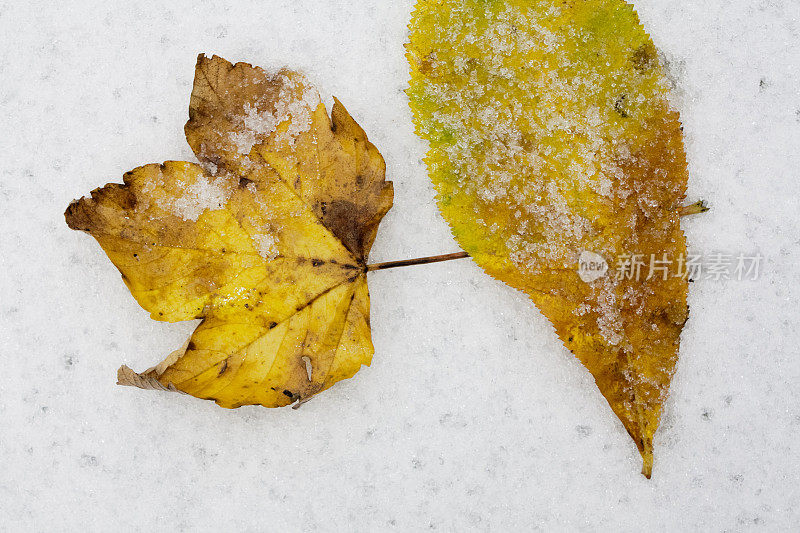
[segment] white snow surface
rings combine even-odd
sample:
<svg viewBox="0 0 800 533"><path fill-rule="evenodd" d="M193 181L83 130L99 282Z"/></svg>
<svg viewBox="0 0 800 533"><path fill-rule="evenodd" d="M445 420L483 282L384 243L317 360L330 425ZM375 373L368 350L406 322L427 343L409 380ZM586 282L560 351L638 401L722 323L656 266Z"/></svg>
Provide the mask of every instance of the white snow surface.
<svg viewBox="0 0 800 533"><path fill-rule="evenodd" d="M689 199L705 199L714 209L683 223L693 252L763 254L762 276L756 281L698 279L690 288L691 317L682 335L681 357L656 440L653 480L641 477L639 453L584 369L560 343L548 323L523 295L492 279L468 260L371 273L374 364L296 410L248 407L230 411L187 396L117 387L114 374L121 363L143 371L180 346L196 324L156 323L136 304L105 254L89 236L67 229L62 213L70 201L144 163L194 159L183 136L196 56L201 52L274 69L285 66L305 72L324 94L338 96L383 154L396 192L395 206L383 222L371 258L377 262L458 250L437 210L423 160L427 147L414 135L405 90L408 76L403 47L413 1L304 0L169 2L0 2L0 153L0 296L0 531L531 531L786 531L800 523L800 175L800 4L794 0L721 1L645 0L634 2L642 21L672 66L690 163Z"/></svg>

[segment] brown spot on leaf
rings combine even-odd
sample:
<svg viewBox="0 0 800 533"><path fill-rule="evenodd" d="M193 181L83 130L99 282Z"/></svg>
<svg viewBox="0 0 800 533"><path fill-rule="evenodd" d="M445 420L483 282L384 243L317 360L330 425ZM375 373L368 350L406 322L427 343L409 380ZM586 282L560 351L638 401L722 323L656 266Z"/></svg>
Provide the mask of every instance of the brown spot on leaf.
<svg viewBox="0 0 800 533"><path fill-rule="evenodd" d="M348 200L337 199L330 202L320 202L317 209L321 216L323 222L345 246L351 252L358 258L362 258L364 254L362 240L365 230L364 219L373 215L368 208Z"/></svg>
<svg viewBox="0 0 800 533"><path fill-rule="evenodd" d="M623 94L616 101L614 105L615 111L623 118L628 118L629 116L625 109L625 102L628 96Z"/></svg>
<svg viewBox="0 0 800 533"><path fill-rule="evenodd" d="M647 42L635 50L632 57L632 62L636 70L640 72L644 72L654 67L657 61L657 51L653 43Z"/></svg>

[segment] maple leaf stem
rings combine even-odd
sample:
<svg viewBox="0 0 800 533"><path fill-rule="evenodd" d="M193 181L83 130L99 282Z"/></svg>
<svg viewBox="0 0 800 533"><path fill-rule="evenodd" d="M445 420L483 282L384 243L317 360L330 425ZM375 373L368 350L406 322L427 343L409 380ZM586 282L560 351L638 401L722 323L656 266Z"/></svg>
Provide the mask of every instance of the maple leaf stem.
<svg viewBox="0 0 800 533"><path fill-rule="evenodd" d="M710 210L710 209L706 204L704 200L701 200L691 205L683 206L680 210L680 216L685 216L699 214L704 213Z"/></svg>
<svg viewBox="0 0 800 533"><path fill-rule="evenodd" d="M379 263L368 265L366 269L368 273L370 271L382 270L401 267L434 263L459 259L467 258L470 256L465 252L455 253L404 260Z"/></svg>

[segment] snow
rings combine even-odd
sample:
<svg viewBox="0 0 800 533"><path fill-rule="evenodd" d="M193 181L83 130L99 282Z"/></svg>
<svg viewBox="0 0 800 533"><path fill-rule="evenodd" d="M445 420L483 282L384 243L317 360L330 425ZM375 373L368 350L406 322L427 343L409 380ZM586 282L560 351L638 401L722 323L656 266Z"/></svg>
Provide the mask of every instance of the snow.
<svg viewBox="0 0 800 533"><path fill-rule="evenodd" d="M273 110L267 98L253 106L245 102L242 114L235 116L233 122L240 130L232 132L229 136L239 153L249 154L253 146L274 132L282 124L287 128L276 135L276 142L281 146L287 146L295 142L299 135L309 130L311 126L311 114L320 103L319 92L309 85L304 76L290 77L284 72L273 74L280 88Z"/></svg>
<svg viewBox="0 0 800 533"><path fill-rule="evenodd" d="M176 184L181 192L179 196L171 194L161 194L155 196L156 202L161 209L186 221L197 221L201 214L207 210L215 210L224 207L233 192L233 186L230 179L224 176L217 177L198 174L188 183L181 183L180 179L176 177ZM164 187L164 173L160 171L157 179L146 184L143 188L144 193L149 193L157 186Z"/></svg>
<svg viewBox="0 0 800 533"><path fill-rule="evenodd" d="M279 253L277 245L277 240L275 236L269 233L259 233L252 236L253 240L256 246L256 249L260 256L268 260L272 260L278 257Z"/></svg>
<svg viewBox="0 0 800 533"><path fill-rule="evenodd" d="M717 253L763 255L762 273L756 281L699 279L690 286L691 316L682 336L681 357L656 442L653 480L641 477L639 453L596 389L588 372L567 352L546 321L522 295L489 278L467 260L369 274L375 356L372 366L293 411L251 407L228 411L184 395L141 391L114 385L118 365L144 370L181 345L196 324L155 323L133 300L117 272L94 241L65 227L62 213L70 201L144 163L194 158L182 135L197 53L203 52L276 70L283 66L301 70L328 95L337 95L386 157L388 177L395 182L395 206L382 224L370 259L377 262L458 250L437 210L424 164L425 144L414 135L406 97L407 68L402 47L413 2L277 0L273 2L87 2L80 5L0 2L0 50L2 138L0 237L0 325L4 374L0 387L0 531L206 530L365 531L630 530L776 531L793 529L800 520L800 310L800 200L798 196L800 105L797 47L800 43L800 5L791 0L730 3L653 0L634 2L643 22L671 65L690 163L689 199L705 198L713 210L684 222L691 249L709 259Z"/></svg>

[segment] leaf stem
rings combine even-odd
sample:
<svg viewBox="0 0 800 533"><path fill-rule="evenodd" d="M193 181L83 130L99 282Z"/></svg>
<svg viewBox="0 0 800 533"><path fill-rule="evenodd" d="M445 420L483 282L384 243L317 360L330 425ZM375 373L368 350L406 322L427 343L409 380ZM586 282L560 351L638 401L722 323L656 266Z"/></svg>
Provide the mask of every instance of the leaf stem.
<svg viewBox="0 0 800 533"><path fill-rule="evenodd" d="M680 216L686 216L699 214L704 213L710 210L710 209L703 200L701 200L693 204L682 207L680 211Z"/></svg>
<svg viewBox="0 0 800 533"><path fill-rule="evenodd" d="M368 271L382 270L401 267L427 264L466 258L470 256L465 252L455 253L404 260L379 263L366 266Z"/></svg>
<svg viewBox="0 0 800 533"><path fill-rule="evenodd" d="M393 261L367 265L366 272L402 267L427 264L441 262L471 257L465 252L454 253L397 261ZM681 217L704 213L710 210L705 201L701 200L693 204L684 206L680 208L679 213Z"/></svg>

